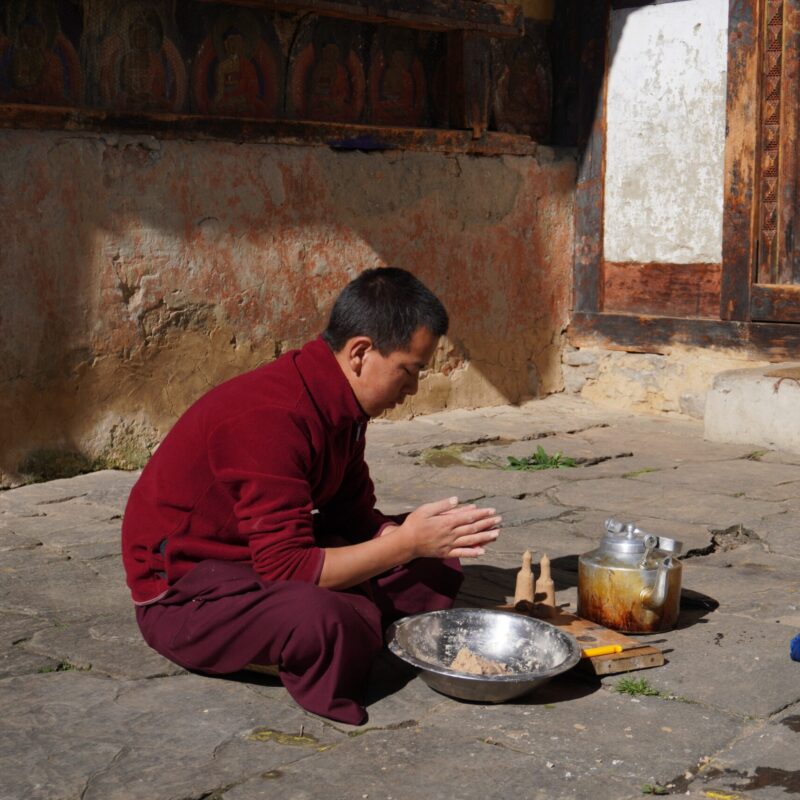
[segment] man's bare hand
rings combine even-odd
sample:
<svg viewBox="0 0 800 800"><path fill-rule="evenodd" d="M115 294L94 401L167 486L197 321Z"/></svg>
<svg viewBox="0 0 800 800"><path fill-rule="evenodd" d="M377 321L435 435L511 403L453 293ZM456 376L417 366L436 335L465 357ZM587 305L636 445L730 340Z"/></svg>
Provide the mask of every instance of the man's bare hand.
<svg viewBox="0 0 800 800"><path fill-rule="evenodd" d="M460 506L454 497L421 506L411 513L396 532L408 537L415 558L422 557L448 558L452 557L467 558L482 555L485 551L485 546L495 540L499 534L498 526L503 519L491 508L479 508L473 504Z"/></svg>

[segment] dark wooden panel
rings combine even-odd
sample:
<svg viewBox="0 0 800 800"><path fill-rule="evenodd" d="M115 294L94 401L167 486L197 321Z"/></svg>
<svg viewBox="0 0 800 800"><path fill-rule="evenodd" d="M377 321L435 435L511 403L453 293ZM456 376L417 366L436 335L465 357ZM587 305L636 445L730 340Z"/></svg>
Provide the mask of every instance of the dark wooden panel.
<svg viewBox="0 0 800 800"><path fill-rule="evenodd" d="M575 313L568 329L568 341L575 346L596 346L633 352L664 353L671 345L682 344L706 348L711 347L737 349L770 361L794 360L800 357L800 326L790 324L723 321L631 315Z"/></svg>
<svg viewBox="0 0 800 800"><path fill-rule="evenodd" d="M522 36L524 29L524 18L520 6L472 0L226 0L227 4L294 12L306 12L364 22L392 23L408 27L437 31L460 30L481 31L496 36ZM198 0L204 3L216 3L220 0Z"/></svg>
<svg viewBox="0 0 800 800"><path fill-rule="evenodd" d="M606 56L608 36L608 9L605 2L596 2L588 5L581 19L581 33L579 95L579 146L582 150L578 170L575 207L574 281L574 308L578 311L596 312L602 309L603 203L604 180Z"/></svg>
<svg viewBox="0 0 800 800"><path fill-rule="evenodd" d="M549 24L527 19L525 35L518 39L492 39L491 44L491 64L492 68L490 94L491 98L490 127L503 132L526 134L540 143L550 143L553 112L553 70L548 35Z"/></svg>
<svg viewBox="0 0 800 800"><path fill-rule="evenodd" d="M729 12L725 166L721 295L720 300L720 318L728 320L747 320L749 312L749 295L755 263L755 197L757 189L756 161L759 111L759 0L730 0Z"/></svg>
<svg viewBox="0 0 800 800"><path fill-rule="evenodd" d="M439 152L461 152L478 155L535 155L538 146L527 136L488 131L480 140L473 139L472 133L467 131L409 128L397 128L281 120L262 120L243 118L212 118L164 113L134 114L22 104L0 104L0 128L75 130L102 132L112 131L153 135L157 138L191 140L212 139L304 145L315 144L341 149L377 150L402 149Z"/></svg>
<svg viewBox="0 0 800 800"><path fill-rule="evenodd" d="M800 323L800 286L783 286L777 285L765 286L757 285L752 287L751 296L751 316L753 320L773 320L790 323Z"/></svg>
<svg viewBox="0 0 800 800"><path fill-rule="evenodd" d="M583 14L583 0L560 0L555 5L553 22L548 27L548 44L552 59L553 101L553 109L551 127L552 133L551 144L558 146L576 147L578 143L578 113L580 70L580 20Z"/></svg>
<svg viewBox="0 0 800 800"><path fill-rule="evenodd" d="M448 34L448 87L450 107L450 127L472 130L473 138L478 138L487 130L489 111L490 48L490 40L486 35L469 31L458 31Z"/></svg>
<svg viewBox="0 0 800 800"><path fill-rule="evenodd" d="M681 264L663 263L627 263L604 262L604 312L652 314L675 317L681 316L718 318L719 308L721 265L712 263Z"/></svg>

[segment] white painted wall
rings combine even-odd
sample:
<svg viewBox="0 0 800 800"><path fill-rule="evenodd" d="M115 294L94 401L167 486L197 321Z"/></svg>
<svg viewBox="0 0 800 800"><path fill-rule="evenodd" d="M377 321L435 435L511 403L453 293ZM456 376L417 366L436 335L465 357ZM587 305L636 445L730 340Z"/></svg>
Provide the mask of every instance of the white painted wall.
<svg viewBox="0 0 800 800"><path fill-rule="evenodd" d="M728 0L663 0L651 6L612 11L611 56L607 101L607 132L604 243L605 259L617 262L714 263L721 262Z"/></svg>

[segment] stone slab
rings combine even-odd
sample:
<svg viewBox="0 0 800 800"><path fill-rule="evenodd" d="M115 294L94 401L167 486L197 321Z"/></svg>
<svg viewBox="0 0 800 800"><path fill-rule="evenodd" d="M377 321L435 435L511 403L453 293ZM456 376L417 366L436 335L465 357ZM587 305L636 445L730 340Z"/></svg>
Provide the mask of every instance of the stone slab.
<svg viewBox="0 0 800 800"><path fill-rule="evenodd" d="M38 616L6 612L0 614L0 679L16 675L29 674L55 668L58 662L45 655L31 653L24 649L24 645L38 632L51 624Z"/></svg>
<svg viewBox="0 0 800 800"><path fill-rule="evenodd" d="M137 479L140 473L115 470L105 470L69 478L32 484L15 489L11 492L0 493L0 515L8 508L23 506L32 507L43 507L65 503L73 499L83 499L86 504L94 504L108 506L120 512L124 509L130 490Z"/></svg>
<svg viewBox="0 0 800 800"><path fill-rule="evenodd" d="M48 628L35 633L24 647L29 652L46 656L56 661L69 664L80 670L90 670L117 678L128 679L150 678L185 673L183 669L165 659L150 648L142 638L131 610L125 617L108 617L96 618L91 621Z"/></svg>
<svg viewBox="0 0 800 800"><path fill-rule="evenodd" d="M480 469L476 467L454 466L440 468L432 467L424 468L423 476L431 485L455 491L460 498L478 493L482 496L491 495L502 495L517 497L540 494L559 484L550 470L545 473L508 471L496 469Z"/></svg>
<svg viewBox="0 0 800 800"><path fill-rule="evenodd" d="M6 523L10 529L19 534L24 530L25 535L39 537L44 544L73 542L78 543L114 538L119 539L121 522L121 514L114 508L88 503L81 499L73 499L57 509L49 506L45 512L37 508L37 513L23 514L16 517L16 522L10 520Z"/></svg>
<svg viewBox="0 0 800 800"><path fill-rule="evenodd" d="M445 697L435 713L416 726L389 732L375 731L359 738L358 749L348 742L284 771L275 778L250 780L226 793L226 800L265 797L314 797L314 787L326 773L327 789L331 797L391 797L400 800L423 797L496 798L568 798L596 796L597 786L602 784L604 796L622 798L639 794L644 783L667 783L690 762L728 743L737 727L728 716L693 708L691 721L685 718L685 709L660 698L631 699L602 690L583 681L564 678L524 701L494 706L458 702Z"/></svg>
<svg viewBox="0 0 800 800"><path fill-rule="evenodd" d="M120 576L119 567L110 567L105 559L94 562L97 566L93 567L61 555L38 552L45 548L40 548L33 557L26 551L15 551L4 554L3 564L0 568L0 610L33 613L63 623L88 618L95 614L104 616L115 611L126 615L130 610L130 596Z"/></svg>
<svg viewBox="0 0 800 800"><path fill-rule="evenodd" d="M714 792L719 796L723 795L752 798L756 800L784 800L788 796L800 794L800 760L797 755L800 745L800 704L795 704L767 722L756 722L728 749L715 756L699 772L697 782L706 798Z"/></svg>
<svg viewBox="0 0 800 800"><path fill-rule="evenodd" d="M672 469L638 475L634 479L662 486L696 486L702 482L704 491L736 498L746 497L758 500L775 501L797 501L797 506L800 510L800 467L746 459L738 459L734 461L716 461L710 471L708 464L696 463L681 464Z"/></svg>
<svg viewBox="0 0 800 800"><path fill-rule="evenodd" d="M726 713L661 697L621 694L608 688L599 689L597 680L568 674L555 679L544 687L519 701L498 706L486 706L454 702L431 722L442 731L453 728L487 731L487 740L527 754L533 763L552 764L540 774L550 790L570 789L566 773L570 773L576 786L571 788L573 797L594 797L591 784L620 781L632 797L646 783L664 786L677 782L687 764L697 763L706 756L723 748L736 738L743 725L741 721ZM652 675L659 670L651 670L638 675ZM605 795L625 797L626 793Z"/></svg>
<svg viewBox="0 0 800 800"><path fill-rule="evenodd" d="M797 533L800 529L800 510L795 507L791 511L764 517L755 525L755 531L761 538L769 552L779 555L786 556L793 559L800 558L800 538Z"/></svg>
<svg viewBox="0 0 800 800"><path fill-rule="evenodd" d="M688 624L685 614L681 623L687 626L642 639L650 644L657 640L667 659L664 666L644 672L650 684L659 690L701 705L706 708L714 708L742 718L749 717L765 718L781 710L789 699L800 698L798 686L798 664L789 659L789 641L797 629L785 625L756 621L737 615L714 612Z"/></svg>
<svg viewBox="0 0 800 800"><path fill-rule="evenodd" d="M10 528L0 529L0 554L12 550L32 550L43 545L41 538L28 532L22 533L18 533Z"/></svg>
<svg viewBox="0 0 800 800"><path fill-rule="evenodd" d="M571 398L554 397L513 408L453 412L370 426L369 449L377 493L384 510L398 511L450 495L500 508L509 522L483 557L465 562L460 605L488 605L508 599L525 548L551 556L558 601L574 611L578 556L598 544L606 516L615 515L698 550L711 543L711 530L743 522L760 537L749 545L685 560L682 610L676 630L643 638L668 652L665 666L631 674L667 696L683 696L692 702L614 693L617 676L591 682L564 675L525 701L499 706L460 703L437 693L389 657L380 659L367 687L369 722L357 728L335 724L299 710L277 679L245 672L224 680L185 674L147 649L136 631L119 555L119 517L136 474L110 472L0 492L0 800L35 798L226 800L254 797L409 798L606 797L625 800L641 797L647 784L667 786L670 793L707 799L706 790L763 798L783 797L792 792L794 730L778 721L798 706L798 665L788 659L789 638L800 629L797 537L800 509L795 491L797 457L774 449L749 462L750 445L703 442L698 422L608 411ZM467 467L424 467L398 451L492 435L509 440L538 432L544 439L490 444L499 455L571 442L587 453L634 451L634 456L579 469L529 473Z"/></svg>
<svg viewBox="0 0 800 800"><path fill-rule="evenodd" d="M699 486L693 489L653 484L642 481L607 478L560 485L553 490L552 495L556 501L565 506L595 509L612 516L636 519L646 515L652 517L723 528L738 524L753 525L764 516L773 515L788 509L782 503L728 496L704 491Z"/></svg>
<svg viewBox="0 0 800 800"><path fill-rule="evenodd" d="M704 557L684 559L683 564L683 585L687 588L705 592L719 604L720 611L770 623L795 624L800 628L800 587L793 578L797 573L797 564L783 557L768 552L759 544L745 546L726 552L718 552Z"/></svg>
<svg viewBox="0 0 800 800"><path fill-rule="evenodd" d="M4 775L2 797L36 800L65 800L79 797L90 800L168 800L178 797L206 797L230 784L301 760L338 742L343 735L295 708L266 703L241 684L189 675L145 681L119 682L73 671L26 679L14 678L0 682L0 712L3 734L0 738L0 774Z"/></svg>
<svg viewBox="0 0 800 800"><path fill-rule="evenodd" d="M794 378L776 376L772 373L788 368L800 368L799 364L770 364L765 367L726 371L716 375L707 396L704 420L704 435L707 440L721 442L740 442L800 453L800 415L797 411L800 406L800 381Z"/></svg>

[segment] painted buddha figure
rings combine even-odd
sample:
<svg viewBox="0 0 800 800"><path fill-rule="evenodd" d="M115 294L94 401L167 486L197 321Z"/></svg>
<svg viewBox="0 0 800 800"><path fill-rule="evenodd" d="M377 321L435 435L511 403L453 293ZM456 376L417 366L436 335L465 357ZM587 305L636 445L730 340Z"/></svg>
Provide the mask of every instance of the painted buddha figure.
<svg viewBox="0 0 800 800"><path fill-rule="evenodd" d="M48 104L54 104L64 99L64 89L63 85L64 71L58 58L47 45L47 32L43 25L34 20L27 20L19 28L12 47L9 68L11 89L9 93L9 99Z"/></svg>
<svg viewBox="0 0 800 800"><path fill-rule="evenodd" d="M349 80L347 71L342 62L340 47L334 43L328 43L323 46L321 54L311 73L308 106L312 119L336 120L340 118L349 101Z"/></svg>
<svg viewBox="0 0 800 800"><path fill-rule="evenodd" d="M215 91L213 99L214 110L219 113L240 114L246 113L250 109L255 110L259 103L258 73L249 56L247 40L243 34L235 29L230 29L223 35L223 45L224 51L215 69Z"/></svg>

